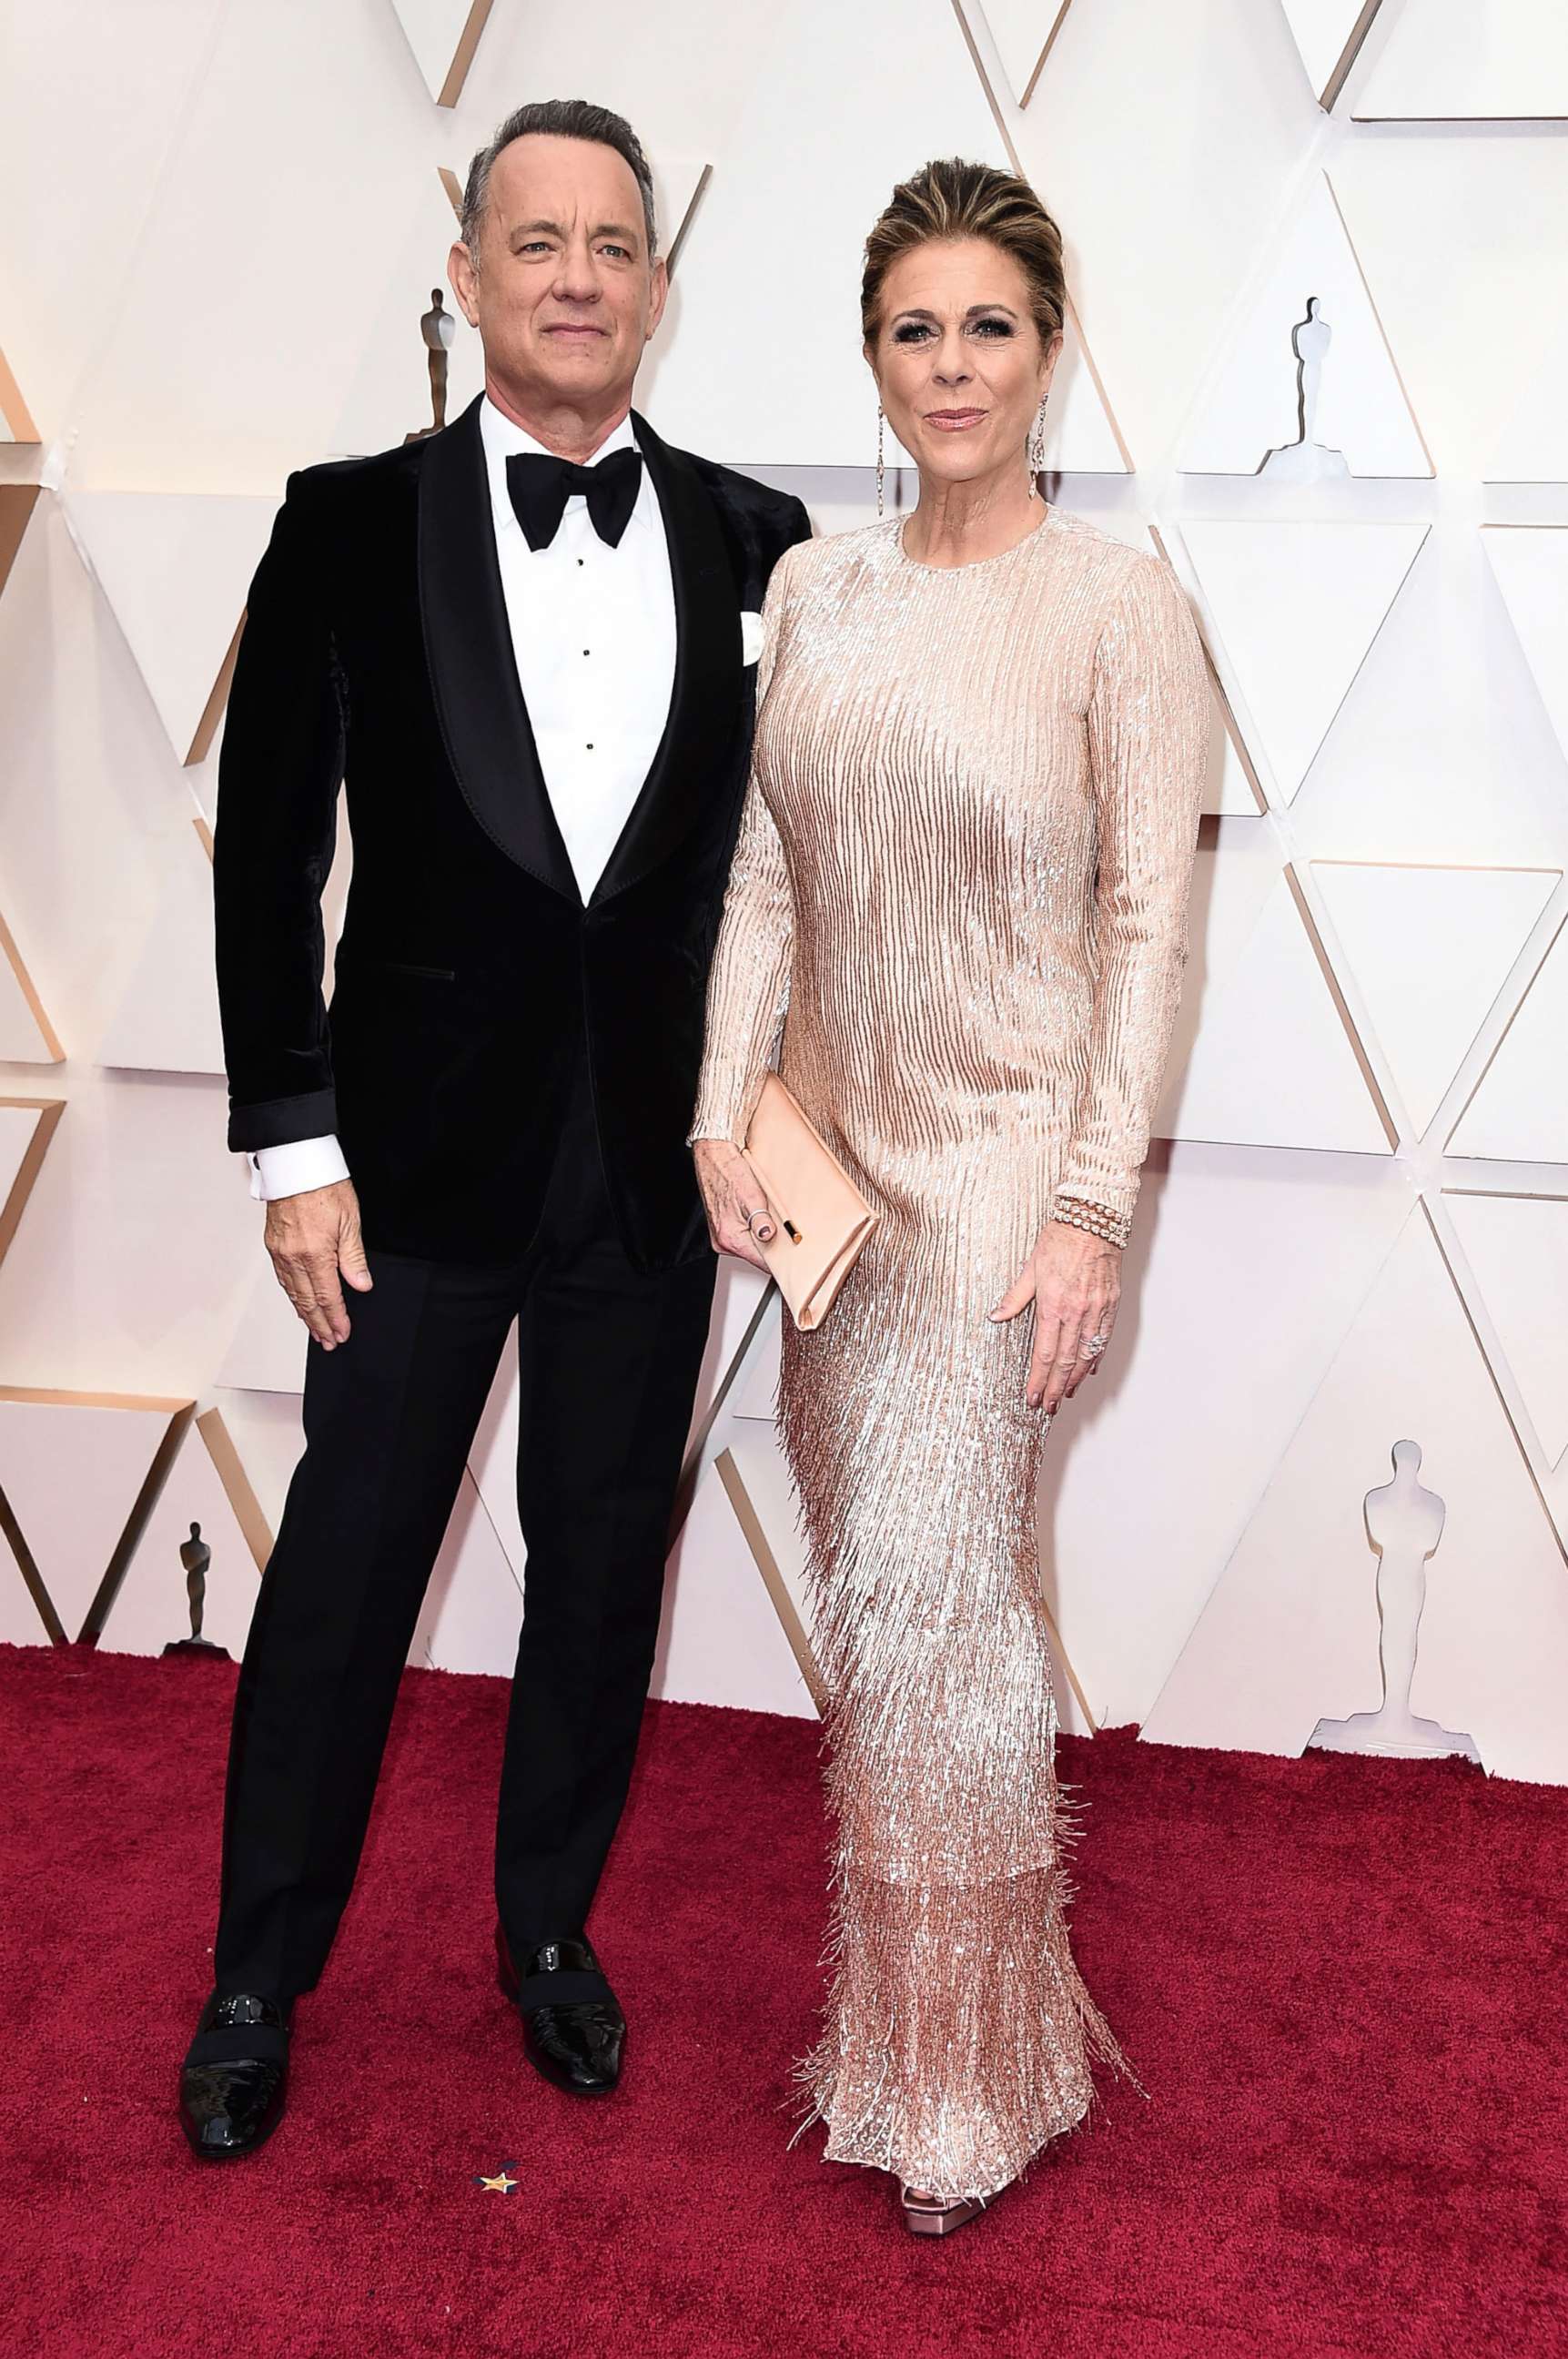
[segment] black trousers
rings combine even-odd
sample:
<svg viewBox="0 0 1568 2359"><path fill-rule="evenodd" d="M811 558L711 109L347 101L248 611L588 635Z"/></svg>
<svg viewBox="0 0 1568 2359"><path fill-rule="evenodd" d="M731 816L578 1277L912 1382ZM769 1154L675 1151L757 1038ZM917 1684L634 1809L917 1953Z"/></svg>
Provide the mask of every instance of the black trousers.
<svg viewBox="0 0 1568 2359"><path fill-rule="evenodd" d="M631 1266L614 1232L585 1077L573 1093L539 1227L513 1266L456 1266L368 1251L374 1290L347 1297L353 1334L331 1353L310 1343L303 1407L306 1440L251 1626L236 1695L225 1808L223 1887L215 1954L217 1989L289 1999L316 1984L354 1880L397 1688L423 1597L511 1321L518 1318L520 1408L517 1500L527 1549L525 1611L501 1775L495 1869L499 1916L515 1954L583 1930L626 1794L658 1632L669 1524L711 1310L715 1265L710 1253L656 1275Z"/></svg>

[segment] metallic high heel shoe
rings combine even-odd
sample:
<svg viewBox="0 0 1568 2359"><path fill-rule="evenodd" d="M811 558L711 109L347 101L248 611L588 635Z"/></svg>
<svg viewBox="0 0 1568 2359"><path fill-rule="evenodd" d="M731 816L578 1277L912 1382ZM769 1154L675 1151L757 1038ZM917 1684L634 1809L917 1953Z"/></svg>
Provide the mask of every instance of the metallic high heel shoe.
<svg viewBox="0 0 1568 2359"><path fill-rule="evenodd" d="M961 2199L950 2202L920 2190L901 2186L901 2203L905 2225L912 2234L924 2236L943 2236L954 2234L986 2208L987 2198Z"/></svg>

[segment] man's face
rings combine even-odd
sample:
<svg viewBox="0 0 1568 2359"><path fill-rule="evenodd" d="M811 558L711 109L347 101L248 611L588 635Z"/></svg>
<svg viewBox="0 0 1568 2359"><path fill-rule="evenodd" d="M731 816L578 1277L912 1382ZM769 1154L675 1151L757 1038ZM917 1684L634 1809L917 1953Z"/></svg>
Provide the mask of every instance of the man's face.
<svg viewBox="0 0 1568 2359"><path fill-rule="evenodd" d="M449 268L453 290L467 320L480 330L488 374L525 409L583 405L604 408L628 404L642 353L662 313L668 287L664 261L650 262L640 191L628 164L612 148L597 142L532 134L511 143L495 161L482 228L477 271L463 244L453 245Z"/></svg>

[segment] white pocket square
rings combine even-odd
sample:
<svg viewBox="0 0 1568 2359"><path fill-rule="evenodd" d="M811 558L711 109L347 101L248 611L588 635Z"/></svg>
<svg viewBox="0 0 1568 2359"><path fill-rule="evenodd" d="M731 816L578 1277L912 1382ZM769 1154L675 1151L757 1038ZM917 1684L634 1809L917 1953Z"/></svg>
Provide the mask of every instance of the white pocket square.
<svg viewBox="0 0 1568 2359"><path fill-rule="evenodd" d="M742 642L743 665L748 667L758 661L763 643L763 625L761 613L750 610L742 610L740 614Z"/></svg>

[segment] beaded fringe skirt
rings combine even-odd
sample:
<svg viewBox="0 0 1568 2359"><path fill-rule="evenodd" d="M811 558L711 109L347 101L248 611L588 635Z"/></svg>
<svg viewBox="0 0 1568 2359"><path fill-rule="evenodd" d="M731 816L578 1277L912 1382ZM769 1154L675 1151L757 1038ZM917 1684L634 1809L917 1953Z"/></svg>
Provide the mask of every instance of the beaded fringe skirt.
<svg viewBox="0 0 1568 2359"><path fill-rule="evenodd" d="M992 1326L984 1314L1015 1272L968 1271L956 1240L915 1254L908 1226L895 1216L875 1239L822 1329L803 1335L786 1323L779 1410L812 1572L815 1647L826 1689L827 1795L836 1831L829 1996L822 2040L800 2067L805 2120L827 2125L826 2159L877 2166L947 2201L995 2194L1089 2109L1094 2060L1122 2066L1116 2044L1080 1979L1068 1945L1065 1857L1071 1812L1054 1776L1056 1719L1036 1541L1035 1483L1047 1419L1024 1403L1030 1320Z"/></svg>

